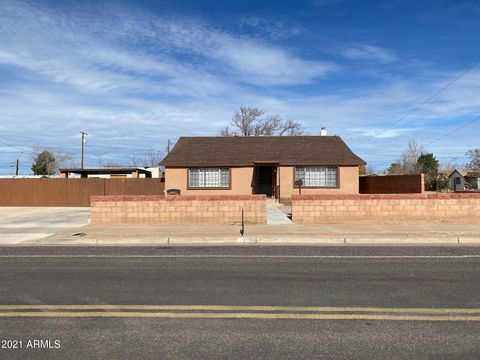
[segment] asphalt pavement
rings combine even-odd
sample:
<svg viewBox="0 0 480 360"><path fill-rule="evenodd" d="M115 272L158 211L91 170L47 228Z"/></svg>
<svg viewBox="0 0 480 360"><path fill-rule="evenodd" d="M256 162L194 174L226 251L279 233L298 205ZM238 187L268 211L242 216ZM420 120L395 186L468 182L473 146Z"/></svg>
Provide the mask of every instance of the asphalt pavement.
<svg viewBox="0 0 480 360"><path fill-rule="evenodd" d="M0 340L22 341L21 349L0 349L0 359L20 358L31 359L325 359L333 358L358 359L471 359L480 358L480 247L452 246L423 247L261 246L252 244L236 246L87 247L0 247ZM52 349L26 347L36 339L38 346Z"/></svg>

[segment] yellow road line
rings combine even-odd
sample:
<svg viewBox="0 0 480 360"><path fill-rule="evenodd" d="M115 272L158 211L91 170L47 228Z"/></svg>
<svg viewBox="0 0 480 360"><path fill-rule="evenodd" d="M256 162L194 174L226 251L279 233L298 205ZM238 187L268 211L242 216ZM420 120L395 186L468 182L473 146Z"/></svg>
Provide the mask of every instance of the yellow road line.
<svg viewBox="0 0 480 360"><path fill-rule="evenodd" d="M0 305L0 311L7 310L107 310L134 310L157 311L162 310L185 311L259 311L272 312L279 311L302 312L362 312L397 313L445 314L480 314L480 308L397 308L375 307L309 307L287 306L238 306L216 305L113 305L109 304L105 305L59 305L34 304L30 305Z"/></svg>
<svg viewBox="0 0 480 360"><path fill-rule="evenodd" d="M364 314L307 314L303 313L299 314L293 313L184 313L162 312L0 312L0 318L13 317L18 317L27 318L32 317L39 318L43 317L54 318L87 318L91 317L112 318L161 318L184 319L283 319L306 320L373 320L396 321L480 321L480 316L442 316L434 315L430 316L424 315L386 315Z"/></svg>

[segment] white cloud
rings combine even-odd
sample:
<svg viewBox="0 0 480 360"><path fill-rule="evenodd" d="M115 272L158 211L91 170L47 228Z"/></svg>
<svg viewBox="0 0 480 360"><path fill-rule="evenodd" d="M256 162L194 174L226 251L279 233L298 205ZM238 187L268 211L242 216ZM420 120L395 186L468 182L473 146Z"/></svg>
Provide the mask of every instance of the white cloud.
<svg viewBox="0 0 480 360"><path fill-rule="evenodd" d="M338 65L325 61L313 61L303 59L281 48L266 44L256 39L232 35L224 32L218 31L196 22L178 21L157 21L150 26L148 33L151 39L159 40L176 48L181 51L188 52L201 56L226 68L216 67L217 72L224 70L229 75L237 80L256 85L291 85L308 83L318 78L334 72L338 69Z"/></svg>
<svg viewBox="0 0 480 360"><path fill-rule="evenodd" d="M353 46L344 48L339 51L345 57L349 59L355 60L359 60L376 61L385 64L394 62L398 60L398 56L393 52L389 50L380 47L364 44L361 44Z"/></svg>
<svg viewBox="0 0 480 360"><path fill-rule="evenodd" d="M257 37L264 36L267 38L277 40L282 40L294 38L298 38L304 31L303 27L298 26L298 24L294 23L289 19L276 14L275 16L261 16L253 15L241 16L238 20L238 25L241 30L247 29L248 30L253 30L253 32Z"/></svg>
<svg viewBox="0 0 480 360"><path fill-rule="evenodd" d="M343 78L353 76L349 68L319 59L306 59L291 49L263 40L219 30L197 19L165 18L131 10L107 8L103 6L65 13L16 1L12 2L3 1L0 5L0 73L8 70L14 80L0 79L0 128L4 137L27 149L35 145L58 146L75 155L78 149L78 133L82 130L89 132L91 151L87 155L90 162L109 159L125 163L133 149L137 152L150 148L163 149L167 138L174 139L180 135L215 134L241 104L262 107L265 111L304 122L308 133L315 134L325 125L330 133L344 136L354 150L367 153L399 152L408 138L415 137L425 143L450 129L448 120L477 113L480 109L480 71L472 71L410 117L384 132L377 133L415 107L459 73L424 67L422 77L418 75L418 66L413 73L390 77L387 72L367 85L355 86L346 82L343 88L325 94L322 82L340 74ZM396 55L388 50L366 45L343 48L345 57L376 61L379 69L397 60ZM459 148L438 147L446 153L462 153L461 145L475 143L479 124L474 124L456 135L465 137ZM294 86L308 84L308 92L293 92ZM0 164L11 160L12 154L2 155L3 151L0 155ZM111 146L103 149L92 145Z"/></svg>
<svg viewBox="0 0 480 360"><path fill-rule="evenodd" d="M282 50L246 41L226 39L215 51L216 58L223 58L232 68L240 71L250 83L261 85L290 85L310 83L315 79L331 73L339 68L338 66L325 62L306 61L292 56Z"/></svg>
<svg viewBox="0 0 480 360"><path fill-rule="evenodd" d="M351 129L352 132L358 132L358 135L367 137L383 139L394 138L409 132L412 132L416 130L415 128L390 128L375 128L365 129L359 128L355 129Z"/></svg>
<svg viewBox="0 0 480 360"><path fill-rule="evenodd" d="M0 18L0 40L3 46L0 62L17 65L42 74L58 82L62 82L89 90L110 91L116 89L138 90L145 89L152 91L151 75L161 77L164 85L159 92L177 94L195 91L225 93L221 78L230 77L239 82L258 85L291 85L308 83L335 70L336 66L328 62L305 60L281 48L256 40L233 35L217 30L198 21L152 17L148 14L125 13L120 14L109 8L103 8L101 16L88 11L68 15L43 8L37 8L21 2L3 4ZM136 44L143 39L147 42L147 51ZM178 64L178 56L192 60Z"/></svg>

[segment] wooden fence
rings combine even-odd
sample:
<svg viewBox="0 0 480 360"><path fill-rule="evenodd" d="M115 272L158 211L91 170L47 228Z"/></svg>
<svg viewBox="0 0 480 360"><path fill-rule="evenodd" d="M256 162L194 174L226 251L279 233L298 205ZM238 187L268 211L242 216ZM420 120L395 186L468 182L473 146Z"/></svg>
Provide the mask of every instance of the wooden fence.
<svg viewBox="0 0 480 360"><path fill-rule="evenodd" d="M90 197L96 195L164 195L164 191L165 185L163 179L154 178L126 179L104 179L100 178L78 179L0 179L0 206L35 206L86 207L90 206Z"/></svg>
<svg viewBox="0 0 480 360"><path fill-rule="evenodd" d="M424 174L414 174L412 175L397 175L375 176L361 176L359 180L360 190L360 194L393 194L422 193L424 192Z"/></svg>

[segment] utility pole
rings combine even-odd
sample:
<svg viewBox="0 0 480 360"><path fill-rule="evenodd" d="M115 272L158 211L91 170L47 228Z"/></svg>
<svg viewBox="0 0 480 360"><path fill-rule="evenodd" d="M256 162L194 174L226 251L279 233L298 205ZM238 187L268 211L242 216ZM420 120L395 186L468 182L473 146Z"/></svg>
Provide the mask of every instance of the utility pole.
<svg viewBox="0 0 480 360"><path fill-rule="evenodd" d="M81 169L85 168L84 167L84 146L86 142L86 137L88 134L82 131L81 133L82 135L82 140L81 157Z"/></svg>
<svg viewBox="0 0 480 360"><path fill-rule="evenodd" d="M19 174L19 159L17 159L16 162L16 173L15 173L17 177Z"/></svg>

